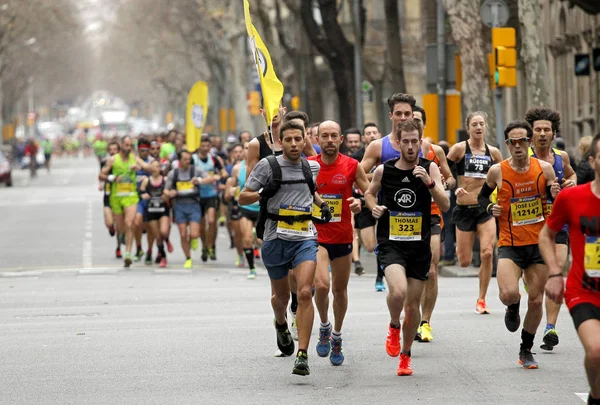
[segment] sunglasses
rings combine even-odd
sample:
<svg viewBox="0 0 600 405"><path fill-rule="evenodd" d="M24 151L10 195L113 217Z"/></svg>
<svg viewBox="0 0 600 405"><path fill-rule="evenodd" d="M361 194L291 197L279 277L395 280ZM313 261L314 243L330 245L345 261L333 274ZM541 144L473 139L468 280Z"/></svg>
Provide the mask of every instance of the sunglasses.
<svg viewBox="0 0 600 405"><path fill-rule="evenodd" d="M522 138L516 138L506 139L506 143L514 146L524 144L529 144L530 142L530 138L526 137Z"/></svg>

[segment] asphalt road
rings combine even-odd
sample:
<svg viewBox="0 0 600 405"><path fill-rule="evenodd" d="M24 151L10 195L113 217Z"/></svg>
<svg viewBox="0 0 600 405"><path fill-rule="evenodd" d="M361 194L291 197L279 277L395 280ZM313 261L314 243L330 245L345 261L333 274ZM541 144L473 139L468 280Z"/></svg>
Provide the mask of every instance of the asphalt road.
<svg viewBox="0 0 600 405"><path fill-rule="evenodd" d="M551 353L536 349L540 370L524 370L517 365L519 333L511 334L505 328L494 278L487 301L493 314L481 317L474 313L477 278L441 278L439 298L432 323L435 340L431 343L415 343L413 350L413 377L396 377L397 360L387 357L384 347L388 318L384 294L373 291L374 274L351 278L349 290L350 303L344 330L345 365L337 368L315 354L316 326L309 354L311 377L292 376L292 358L273 358L276 346L269 300L269 283L265 271L259 268L257 280L246 280L246 270L233 267L234 257L223 229L217 250L219 261L203 264L196 259L193 271L184 271L175 228L172 233L176 249L166 271L139 264L125 271L121 261L114 259L114 245L103 226L101 196L96 183L97 165L93 159L58 159L51 173L42 173L30 182L25 172L16 172L14 188L0 188L0 404L300 404L332 402L354 404L376 403L437 404L583 404L576 394L589 391L583 368L583 352L568 314L564 309L559 318L560 345ZM536 348L541 342L541 327L536 340Z"/></svg>

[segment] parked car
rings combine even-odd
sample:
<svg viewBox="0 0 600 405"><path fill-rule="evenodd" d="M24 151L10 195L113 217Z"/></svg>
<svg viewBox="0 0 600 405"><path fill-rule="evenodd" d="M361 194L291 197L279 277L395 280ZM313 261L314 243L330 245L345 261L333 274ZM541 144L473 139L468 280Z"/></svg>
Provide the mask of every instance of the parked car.
<svg viewBox="0 0 600 405"><path fill-rule="evenodd" d="M0 183L5 183L7 187L12 186L12 172L10 163L3 152L0 150Z"/></svg>

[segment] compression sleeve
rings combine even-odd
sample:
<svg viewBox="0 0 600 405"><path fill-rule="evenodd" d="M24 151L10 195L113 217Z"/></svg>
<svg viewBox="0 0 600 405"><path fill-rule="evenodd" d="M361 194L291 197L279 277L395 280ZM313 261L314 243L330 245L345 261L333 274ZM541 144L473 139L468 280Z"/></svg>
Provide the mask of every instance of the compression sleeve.
<svg viewBox="0 0 600 405"><path fill-rule="evenodd" d="M487 183L488 182L484 182L483 186L478 196L478 204L487 211L488 211L488 206L491 204L490 197L494 189L491 188Z"/></svg>

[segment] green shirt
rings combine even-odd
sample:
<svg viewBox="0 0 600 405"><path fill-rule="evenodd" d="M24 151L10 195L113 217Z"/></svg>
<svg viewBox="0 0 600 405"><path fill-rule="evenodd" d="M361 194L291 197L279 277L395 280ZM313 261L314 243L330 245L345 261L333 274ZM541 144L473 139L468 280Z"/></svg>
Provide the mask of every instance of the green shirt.
<svg viewBox="0 0 600 405"><path fill-rule="evenodd" d="M97 140L93 143L93 147L97 156L105 156L107 152L107 148L108 144L105 140Z"/></svg>
<svg viewBox="0 0 600 405"><path fill-rule="evenodd" d="M43 140L41 143L42 146L45 154L51 154L53 149L52 143L48 140Z"/></svg>
<svg viewBox="0 0 600 405"><path fill-rule="evenodd" d="M162 143L160 150L160 158L164 159L168 158L170 159L172 155L176 152L176 147L171 143L167 142L163 144Z"/></svg>
<svg viewBox="0 0 600 405"><path fill-rule="evenodd" d="M119 181L113 182L113 186L112 193L118 197L123 197L135 195L136 191L136 172L130 168L132 165L136 164L136 159L132 152L130 153L127 161L123 161L120 152L114 156L114 162L112 168L112 174L116 177L120 177Z"/></svg>

